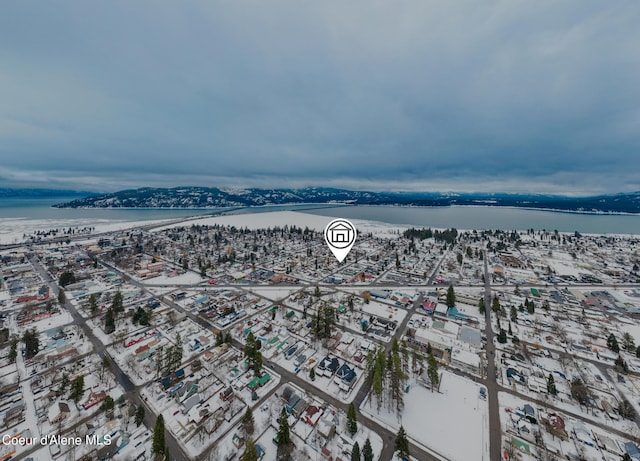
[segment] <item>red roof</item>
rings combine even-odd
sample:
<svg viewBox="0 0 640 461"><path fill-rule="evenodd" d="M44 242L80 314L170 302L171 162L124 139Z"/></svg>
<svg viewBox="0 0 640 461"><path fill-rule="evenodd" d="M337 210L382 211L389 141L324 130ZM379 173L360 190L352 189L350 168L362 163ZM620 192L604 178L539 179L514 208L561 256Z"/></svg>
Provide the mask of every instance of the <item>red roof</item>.
<svg viewBox="0 0 640 461"><path fill-rule="evenodd" d="M142 353L148 350L149 348L149 346L145 344L146 345L144 345L140 347L135 350L135 353L138 354Z"/></svg>
<svg viewBox="0 0 640 461"><path fill-rule="evenodd" d="M313 405L311 405L307 408L306 413L310 416L312 416L319 411L319 408Z"/></svg>

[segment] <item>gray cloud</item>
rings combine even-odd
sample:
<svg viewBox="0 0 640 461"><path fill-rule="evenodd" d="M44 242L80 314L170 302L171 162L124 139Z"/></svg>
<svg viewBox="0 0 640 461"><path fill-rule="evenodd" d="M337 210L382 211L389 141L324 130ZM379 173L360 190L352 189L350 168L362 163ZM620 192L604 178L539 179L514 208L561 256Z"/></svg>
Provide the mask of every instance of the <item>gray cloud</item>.
<svg viewBox="0 0 640 461"><path fill-rule="evenodd" d="M364 2L303 4L299 2L135 2L81 3L68 1L34 6L21 2L0 7L0 185L50 185L107 190L146 185L200 185L281 186L328 185L374 189L482 190L590 193L639 189L640 135L639 42L640 5L636 1L563 3L551 2Z"/></svg>

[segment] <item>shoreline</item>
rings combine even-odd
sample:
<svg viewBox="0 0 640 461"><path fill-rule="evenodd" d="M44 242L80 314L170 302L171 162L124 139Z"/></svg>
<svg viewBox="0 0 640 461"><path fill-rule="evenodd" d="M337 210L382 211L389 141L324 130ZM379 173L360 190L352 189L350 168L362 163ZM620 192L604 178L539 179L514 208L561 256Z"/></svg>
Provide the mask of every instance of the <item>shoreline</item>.
<svg viewBox="0 0 640 461"><path fill-rule="evenodd" d="M316 204L274 205L243 207L209 208L75 208L76 212L59 217L47 216L46 211L50 207L43 204L44 218L37 212L30 216L18 215L12 216L5 214L0 221L0 244L7 245L25 242L38 231L46 232L53 229L80 229L84 227L95 227L95 231L85 235L89 236L97 232L139 227L162 222L181 222L186 225L201 219L216 217L252 216L252 218L236 218L267 222L271 220L266 215L285 211L327 217L340 217L362 222L373 222L398 229L417 228L472 230L525 230L530 229L551 231L556 229L565 234L571 234L577 231L584 235L623 236L630 239L639 235L639 214L569 212L561 210L485 205L451 205L438 207L382 205ZM484 217L495 214L495 222ZM153 217L144 215L151 211L157 211ZM136 216L135 211L140 211L141 216ZM118 209L127 211L117 214Z"/></svg>
<svg viewBox="0 0 640 461"><path fill-rule="evenodd" d="M341 203L290 203L263 205L255 206L256 205L225 207L93 207L89 206L73 207L57 207L52 204L51 208L64 209L93 210L107 210L114 211L121 210L125 211L148 210L173 211L188 210L199 211L217 210L220 212L225 212L239 210L248 210L283 207L303 207L310 206L316 208L333 208L352 207L356 206L363 207L382 207L405 208L428 209L463 208L490 208L524 210L540 211L554 213L603 216L640 216L640 212L636 213L631 212L609 211L568 210L566 209L522 206L493 204L466 204L428 205L396 204L358 204L339 202Z"/></svg>

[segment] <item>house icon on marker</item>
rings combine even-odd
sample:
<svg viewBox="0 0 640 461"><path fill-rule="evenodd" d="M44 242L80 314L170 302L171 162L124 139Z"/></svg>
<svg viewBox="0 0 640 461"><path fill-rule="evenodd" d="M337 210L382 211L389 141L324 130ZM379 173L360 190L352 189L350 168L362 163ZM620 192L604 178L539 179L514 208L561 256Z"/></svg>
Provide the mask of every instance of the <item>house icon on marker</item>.
<svg viewBox="0 0 640 461"><path fill-rule="evenodd" d="M348 243L352 240L351 233L354 231L343 223L337 223L329 229L329 240L333 243Z"/></svg>

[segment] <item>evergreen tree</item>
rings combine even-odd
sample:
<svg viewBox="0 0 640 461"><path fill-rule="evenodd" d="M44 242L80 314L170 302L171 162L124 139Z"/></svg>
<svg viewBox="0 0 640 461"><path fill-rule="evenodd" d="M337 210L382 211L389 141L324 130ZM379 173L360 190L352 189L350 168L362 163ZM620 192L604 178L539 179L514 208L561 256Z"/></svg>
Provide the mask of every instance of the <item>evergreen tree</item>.
<svg viewBox="0 0 640 461"><path fill-rule="evenodd" d="M65 292L63 289L59 289L58 294L58 302L62 305L64 305L66 302L66 297Z"/></svg>
<svg viewBox="0 0 640 461"><path fill-rule="evenodd" d="M363 461L373 461L374 457L374 456L371 444L369 438L367 438L364 445L362 452L363 457Z"/></svg>
<svg viewBox="0 0 640 461"><path fill-rule="evenodd" d="M115 407L115 403L112 397L107 395L105 399L102 403L100 407L101 410L106 412L107 411L111 410Z"/></svg>
<svg viewBox="0 0 640 461"><path fill-rule="evenodd" d="M161 413L157 418L155 423L153 435L152 452L157 456L166 454L165 437L165 428L164 419Z"/></svg>
<svg viewBox="0 0 640 461"><path fill-rule="evenodd" d="M260 375L262 369L263 363L263 358L261 352L257 351L254 357L253 368L255 376Z"/></svg>
<svg viewBox="0 0 640 461"><path fill-rule="evenodd" d="M26 330L24 334L22 339L25 345L25 358L30 359L34 357L39 351L40 342L39 341L37 330L34 329Z"/></svg>
<svg viewBox="0 0 640 461"><path fill-rule="evenodd" d="M484 297L480 298L478 306L479 306L479 312L482 314L484 314L486 309L485 304Z"/></svg>
<svg viewBox="0 0 640 461"><path fill-rule="evenodd" d="M19 344L18 338L14 336L14 337L11 338L10 343L10 349L7 357L10 363L15 363L17 356L18 342Z"/></svg>
<svg viewBox="0 0 640 461"><path fill-rule="evenodd" d="M415 374L418 369L418 354L416 349L417 349L415 345L411 345L411 374Z"/></svg>
<svg viewBox="0 0 640 461"><path fill-rule="evenodd" d="M456 297L453 286L451 285L450 285L447 291L446 298L446 303L449 308L454 307L456 302Z"/></svg>
<svg viewBox="0 0 640 461"><path fill-rule="evenodd" d="M290 430L287 417L288 417L287 412L283 406L279 420L279 426L277 434L277 461L291 461L291 456L293 449L293 444L291 439Z"/></svg>
<svg viewBox="0 0 640 461"><path fill-rule="evenodd" d="M258 461L258 451L256 445L250 437L245 444L245 450L243 454L240 459L240 461Z"/></svg>
<svg viewBox="0 0 640 461"><path fill-rule="evenodd" d="M95 315L96 312L98 308L97 295L94 293L90 295L89 300L89 310L91 314L91 315Z"/></svg>
<svg viewBox="0 0 640 461"><path fill-rule="evenodd" d="M60 275L58 283L61 287L65 287L70 284L76 283L76 279L74 273L71 271L65 271Z"/></svg>
<svg viewBox="0 0 640 461"><path fill-rule="evenodd" d="M246 411L241 420L241 424L245 435L246 436L253 434L254 430L254 418L251 407L248 406Z"/></svg>
<svg viewBox="0 0 640 461"><path fill-rule="evenodd" d="M108 308L105 314L105 333L108 334L112 333L116 330L115 324L115 320L112 308Z"/></svg>
<svg viewBox="0 0 640 461"><path fill-rule="evenodd" d="M118 290L114 296L111 307L114 313L117 314L124 312L123 296L121 292L119 291Z"/></svg>
<svg viewBox="0 0 640 461"><path fill-rule="evenodd" d="M376 396L377 406L378 411L380 410L382 402L382 398L384 389L384 380L386 372L386 360L384 352L381 348L377 353L375 363L373 369L372 387L374 395Z"/></svg>
<svg viewBox="0 0 640 461"><path fill-rule="evenodd" d="M500 328L500 331L497 337L498 342L502 344L506 343L507 341L507 335L506 331L502 328Z"/></svg>
<svg viewBox="0 0 640 461"><path fill-rule="evenodd" d="M64 394L69 383L69 377L68 373L63 373L62 376L59 390L58 391L58 395L60 395Z"/></svg>
<svg viewBox="0 0 640 461"><path fill-rule="evenodd" d="M622 337L624 349L628 351L634 351L636 347L634 338L627 332L625 332Z"/></svg>
<svg viewBox="0 0 640 461"><path fill-rule="evenodd" d="M625 361L619 354L617 358L614 362L616 366L616 368L619 372L628 373L628 366Z"/></svg>
<svg viewBox="0 0 640 461"><path fill-rule="evenodd" d="M619 403L617 409L619 414L625 419L634 420L637 416L636 410L633 406L627 399L623 398Z"/></svg>
<svg viewBox="0 0 640 461"><path fill-rule="evenodd" d="M175 344L172 351L172 355L171 359L172 363L172 370L178 370L182 362L183 354L183 343L181 337L179 333L177 333L175 339Z"/></svg>
<svg viewBox="0 0 640 461"><path fill-rule="evenodd" d="M527 312L532 315L535 311L535 303L532 301L527 301L529 302L525 302L527 308Z"/></svg>
<svg viewBox="0 0 640 461"><path fill-rule="evenodd" d="M618 344L617 340L614 334L612 332L608 337L607 341L607 345L609 349L616 353L620 353L620 348Z"/></svg>
<svg viewBox="0 0 640 461"><path fill-rule="evenodd" d="M514 322L517 320L517 311L515 307L515 306L512 305L510 308L510 319L513 323Z"/></svg>
<svg viewBox="0 0 640 461"><path fill-rule="evenodd" d="M143 405L139 405L136 409L135 418L134 416L134 421L137 427L138 427L143 423L145 414L145 409Z"/></svg>
<svg viewBox="0 0 640 461"><path fill-rule="evenodd" d="M395 451L401 459L409 459L410 454L409 449L409 442L405 431L402 425L396 436L395 443L394 447Z"/></svg>
<svg viewBox="0 0 640 461"><path fill-rule="evenodd" d="M82 397L84 393L84 376L80 375L73 380L71 384L71 392L69 397L77 404Z"/></svg>
<svg viewBox="0 0 640 461"><path fill-rule="evenodd" d="M258 352L257 341L253 333L254 332L249 332L245 340L244 355L248 362L250 367L254 367L255 360L257 352Z"/></svg>
<svg viewBox="0 0 640 461"><path fill-rule="evenodd" d="M494 312L498 312L500 309L500 303L498 298L495 294L492 300L492 309Z"/></svg>
<svg viewBox="0 0 640 461"><path fill-rule="evenodd" d="M104 375L107 370L111 370L111 361L110 363L109 359L110 358L105 355L100 362L100 372L99 374L101 382L104 377Z"/></svg>
<svg viewBox="0 0 640 461"><path fill-rule="evenodd" d="M150 324L151 316L151 310L145 310L142 306L138 306L132 318L132 321L134 325L138 323L143 326L147 326Z"/></svg>
<svg viewBox="0 0 640 461"><path fill-rule="evenodd" d="M570 390L571 394L573 398L577 400L581 406L586 405L591 397L591 393L588 387L584 384L580 378L575 378L571 381Z"/></svg>
<svg viewBox="0 0 640 461"><path fill-rule="evenodd" d="M402 359L402 370L406 378L407 376L408 378L409 366L409 352L406 341L402 339L400 347L400 351Z"/></svg>
<svg viewBox="0 0 640 461"><path fill-rule="evenodd" d="M399 354L397 341L394 337L394 344L387 360L388 375L389 403L391 404L395 402L395 409L398 415L400 415L404 407L404 403L403 399L404 393L403 391L406 375L403 370L402 361Z"/></svg>
<svg viewBox="0 0 640 461"><path fill-rule="evenodd" d="M322 333L324 330L320 314L320 309L315 313L314 318L312 324L316 338L320 338L322 337Z"/></svg>
<svg viewBox="0 0 640 461"><path fill-rule="evenodd" d="M351 402L348 408L347 417L347 429L349 433L352 437L356 434L358 430L357 423L357 417L355 407L353 402Z"/></svg>
<svg viewBox="0 0 640 461"><path fill-rule="evenodd" d="M331 337L331 329L335 322L335 310L330 306L324 306L323 311L324 315L324 319L323 323L324 327L324 332L323 330L324 337Z"/></svg>
<svg viewBox="0 0 640 461"><path fill-rule="evenodd" d="M508 327L508 333L511 337L513 335L511 322L509 322Z"/></svg>
<svg viewBox="0 0 640 461"><path fill-rule="evenodd" d="M352 448L350 461L361 461L361 457L360 450L358 442L355 442Z"/></svg>
<svg viewBox="0 0 640 461"><path fill-rule="evenodd" d="M430 380L431 384L431 389L433 393L434 388L438 386L439 382L438 367L438 363L433 354L429 354L427 361L427 374Z"/></svg>
<svg viewBox="0 0 640 461"><path fill-rule="evenodd" d="M309 372L309 377L311 381L315 381L316 376L315 372L315 368L312 367Z"/></svg>
<svg viewBox="0 0 640 461"><path fill-rule="evenodd" d="M547 386L547 392L551 395L557 395L557 389L556 387L554 378L552 374L550 373L548 377Z"/></svg>

